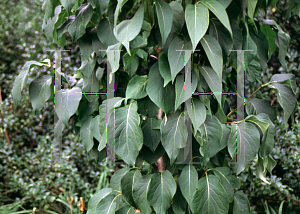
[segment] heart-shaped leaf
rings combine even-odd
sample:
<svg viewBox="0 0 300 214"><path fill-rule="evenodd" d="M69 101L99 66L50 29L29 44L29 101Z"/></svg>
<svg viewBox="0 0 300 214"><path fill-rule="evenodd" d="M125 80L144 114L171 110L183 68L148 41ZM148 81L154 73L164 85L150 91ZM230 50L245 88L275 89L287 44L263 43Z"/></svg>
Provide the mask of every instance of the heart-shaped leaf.
<svg viewBox="0 0 300 214"><path fill-rule="evenodd" d="M193 195L192 204L191 208L193 213L210 213L227 214L229 209L229 203L228 196L224 188L219 181L219 180L216 176L212 175L206 175L206 176L200 179L197 184L198 189Z"/></svg>
<svg viewBox="0 0 300 214"><path fill-rule="evenodd" d="M156 62L151 68L149 74L149 78L148 83L146 87L146 90L149 97L154 103L166 113L168 113L175 103L175 91L174 86L170 83L164 87L163 88L164 82L164 80L160 74L158 67L158 62Z"/></svg>
<svg viewBox="0 0 300 214"><path fill-rule="evenodd" d="M51 75L47 75L43 76L40 76L38 77L30 83L29 90L29 97L33 107L36 113L42 109L45 105L46 101L50 98L51 94L51 87L52 79Z"/></svg>
<svg viewBox="0 0 300 214"><path fill-rule="evenodd" d="M152 209L149 204L147 196L149 190L151 178L151 176L153 175L149 174L138 178L136 181L133 186L133 197L135 202L142 213L148 214L152 213Z"/></svg>
<svg viewBox="0 0 300 214"><path fill-rule="evenodd" d="M197 3L199 4L190 4L186 7L185 12L185 18L188 31L189 35L191 39L192 45L193 50L195 50L197 45L202 37L204 36L208 28L209 24L209 12L207 8L202 4Z"/></svg>
<svg viewBox="0 0 300 214"><path fill-rule="evenodd" d="M159 27L161 35L162 41L162 47L163 47L167 39L169 34L171 31L173 19L173 12L170 6L165 2L161 0L155 0L155 5L158 22Z"/></svg>
<svg viewBox="0 0 300 214"><path fill-rule="evenodd" d="M192 45L190 41L185 42L182 37L178 36L176 36L172 41L169 47L168 54L168 58L171 70L172 83L172 85L174 81L177 74L181 71L185 64L190 58L190 56L187 56L185 59L185 51L183 50L190 50L192 49Z"/></svg>
<svg viewBox="0 0 300 214"><path fill-rule="evenodd" d="M140 99L147 96L146 88L148 80L148 79L147 75L141 76L137 75L130 79L130 80L127 86L126 93L126 99Z"/></svg>
<svg viewBox="0 0 300 214"><path fill-rule="evenodd" d="M192 205L192 197L194 193L196 190L196 186L198 179L198 175L196 170L194 166L189 164L184 167L180 175L179 180L179 184L182 194L190 206Z"/></svg>
<svg viewBox="0 0 300 214"><path fill-rule="evenodd" d="M200 3L207 7L219 20L227 29L230 33L232 36L232 32L228 17L227 13L224 7L220 2L213 0L204 0L200 1Z"/></svg>
<svg viewBox="0 0 300 214"><path fill-rule="evenodd" d="M205 35L200 41L202 46L204 49L211 65L212 67L218 75L221 80L222 78L223 63L222 50L217 40L211 36L207 35Z"/></svg>
<svg viewBox="0 0 300 214"><path fill-rule="evenodd" d="M164 171L160 173L157 173L153 174L149 185L149 190L147 194L147 197L150 204L154 209L156 214L165 214L171 205L172 198L174 197L177 187L176 183L171 173L167 170Z"/></svg>
<svg viewBox="0 0 300 214"><path fill-rule="evenodd" d="M115 153L119 156L128 164L134 165L139 152L142 147L143 143L143 136L142 131L140 126L140 118L137 112L137 105L136 100L128 105L115 109L115 115L111 114L108 124L108 129L113 130L115 126Z"/></svg>
<svg viewBox="0 0 300 214"><path fill-rule="evenodd" d="M162 144L166 151L170 159L170 164L173 164L175 160L179 153L180 148L184 148L186 144L188 135L187 130L187 128L184 122L184 112L180 113L175 113L167 117L167 120L166 117L165 117L161 124L161 140Z"/></svg>

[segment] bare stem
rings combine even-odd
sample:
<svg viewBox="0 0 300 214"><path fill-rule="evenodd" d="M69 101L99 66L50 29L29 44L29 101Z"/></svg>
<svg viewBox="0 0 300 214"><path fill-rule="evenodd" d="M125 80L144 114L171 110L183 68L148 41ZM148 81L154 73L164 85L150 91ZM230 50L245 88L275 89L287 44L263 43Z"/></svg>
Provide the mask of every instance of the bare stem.
<svg viewBox="0 0 300 214"><path fill-rule="evenodd" d="M267 84L264 84L262 85L253 92L247 99L248 100L256 93L264 86ZM228 118L236 111L237 111L237 109L241 107L243 104L244 103L241 104L227 115L227 119Z"/></svg>

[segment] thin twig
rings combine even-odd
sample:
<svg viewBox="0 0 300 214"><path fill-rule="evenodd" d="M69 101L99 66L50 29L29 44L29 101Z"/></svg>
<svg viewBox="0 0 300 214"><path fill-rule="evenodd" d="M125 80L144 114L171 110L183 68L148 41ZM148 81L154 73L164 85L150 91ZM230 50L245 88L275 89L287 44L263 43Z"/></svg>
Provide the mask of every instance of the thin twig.
<svg viewBox="0 0 300 214"><path fill-rule="evenodd" d="M28 105L26 102L25 106L24 106L15 114L16 116L20 114Z"/></svg>
<svg viewBox="0 0 300 214"><path fill-rule="evenodd" d="M248 100L256 93L264 86L266 85L264 84L262 85L251 94L247 99ZM227 115L227 118L229 118L237 109L241 107L244 103L241 103L241 104Z"/></svg>
<svg viewBox="0 0 300 214"><path fill-rule="evenodd" d="M283 192L277 187L274 185L274 186L277 190L278 191L283 195L288 198L292 200L292 201L296 203L296 204L300 209L300 201L297 200L288 195Z"/></svg>
<svg viewBox="0 0 300 214"><path fill-rule="evenodd" d="M96 27L98 26L91 21L88 21L95 26Z"/></svg>
<svg viewBox="0 0 300 214"><path fill-rule="evenodd" d="M32 118L31 120L26 123L22 124L19 129L12 134L9 138L10 139L11 139L17 134L26 126L34 119Z"/></svg>
<svg viewBox="0 0 300 214"><path fill-rule="evenodd" d="M222 124L227 124L236 123L236 121L231 121L233 122L222 122Z"/></svg>
<svg viewBox="0 0 300 214"><path fill-rule="evenodd" d="M157 60L159 59L154 55L151 55L149 56L153 58Z"/></svg>

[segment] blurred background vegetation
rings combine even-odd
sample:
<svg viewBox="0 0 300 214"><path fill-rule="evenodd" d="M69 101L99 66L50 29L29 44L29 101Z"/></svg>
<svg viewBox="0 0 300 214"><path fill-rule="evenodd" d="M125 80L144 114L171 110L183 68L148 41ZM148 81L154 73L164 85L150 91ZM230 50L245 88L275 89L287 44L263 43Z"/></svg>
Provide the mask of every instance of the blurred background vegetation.
<svg viewBox="0 0 300 214"><path fill-rule="evenodd" d="M2 0L0 6L0 138L0 213L15 213L23 210L23 213L72 213L86 213L87 201L96 191L107 186L110 178L116 167L115 165L102 165L86 152L72 126L67 127L63 133L63 149L64 165L55 168L52 162L52 147L54 116L53 111L54 107L53 102L48 102L46 107L35 116L30 104L27 86L23 92L23 98L15 112L13 110L11 92L14 80L25 62L31 60L41 61L46 58L50 59L53 66L54 53L45 50L58 48L42 35L41 30L43 13L41 9L42 1L38 0ZM260 97L267 98L278 110L277 118L275 122L276 127L275 146L273 154L277 164L271 176L272 185L268 185L255 176L254 166L250 166L250 173L244 173L240 177L244 182L243 189L248 196L252 207L252 213L268 213L267 209L278 211L281 201L284 201L283 213L300 213L300 134L299 109L295 116L295 124L286 129L282 121L282 110L276 101L276 97L273 91L265 89L256 95ZM300 55L299 51L300 41L300 23L299 14L295 14L288 11L289 5L288 1L277 1L278 9L270 8L266 16L276 21L292 38L286 59L288 63L288 73L293 73L296 77L297 85L300 85ZM62 53L62 73L73 74L80 66L80 55L77 43L72 45L70 37L66 37L66 48L72 51ZM267 73L262 76L263 82L268 82L271 76L277 73L284 72L275 52L269 62ZM28 83L42 73L50 73L50 69L43 68L39 69L34 68L30 73ZM246 88L246 93L251 94L259 85L247 83Z"/></svg>

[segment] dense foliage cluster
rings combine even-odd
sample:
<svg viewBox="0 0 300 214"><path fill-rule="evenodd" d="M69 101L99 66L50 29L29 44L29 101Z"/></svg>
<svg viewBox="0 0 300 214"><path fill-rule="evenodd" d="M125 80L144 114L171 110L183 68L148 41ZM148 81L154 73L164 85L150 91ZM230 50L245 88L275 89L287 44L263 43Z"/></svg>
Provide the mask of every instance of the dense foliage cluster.
<svg viewBox="0 0 300 214"><path fill-rule="evenodd" d="M96 155L99 161L105 158L107 129L115 129L115 154L128 165L115 173L110 182L110 188L101 189L89 200L88 213L175 213L250 213L250 206L247 197L240 188L241 184L237 176L249 169L249 162L255 161L256 176L266 183L270 183L271 179L266 177L267 172L271 174L276 163L271 154L274 144L275 127L273 123L275 118L274 109L267 100L253 97L258 90L267 87L275 91L278 103L284 109L283 122L287 125L289 117L293 118L298 106L295 94L297 90L295 78L293 74L277 74L263 82L262 76L267 70L267 61L278 48L278 59L286 72L287 68L285 58L291 37L273 20L264 19L268 6L276 7L276 1L249 1L246 5L230 0L173 1L167 2L161 0L147 1L122 0L116 1L72 0L68 1L46 0L43 7L45 13L43 30L48 39L62 47L65 47L65 33L71 35L73 42L78 41L81 54L81 67L72 75L63 74L65 95L62 99L62 106L66 109L60 118L67 127L70 116L75 115L76 128L81 137L86 150ZM260 85L257 91L252 91L246 102L245 108L247 116L243 121L234 121L235 104L228 95L221 95L217 92L236 92L237 66L236 52L229 52L233 50L254 50L245 54L244 68L248 82L256 82ZM54 71L49 75L41 75L31 82L29 88L29 97L36 113L42 109L47 101L53 98ZM115 89L114 108L109 109L108 124L106 124L106 95L82 95L81 92L104 92L108 83L107 66L111 67L116 79ZM25 86L29 71L34 66L49 66L49 61L38 62L30 61L25 64L14 84L13 95L15 108L21 99L21 91ZM184 122L188 117L192 121L192 160L201 164L185 165L174 164L180 155L184 157L182 151L186 146L188 128ZM192 82L191 93L186 96L184 72L185 64L190 58L192 67ZM162 156L167 169L156 173L152 164ZM115 64L109 61L103 49L123 50L115 54ZM184 115L184 104L190 98L192 112ZM196 49L187 60L180 50ZM290 5L291 11L299 12L299 4ZM213 92L215 95L193 95L197 92ZM229 164L242 158L247 164ZM160 108L163 112L163 120L158 114ZM75 97L71 92L80 92ZM159 60L154 62L151 58Z"/></svg>

